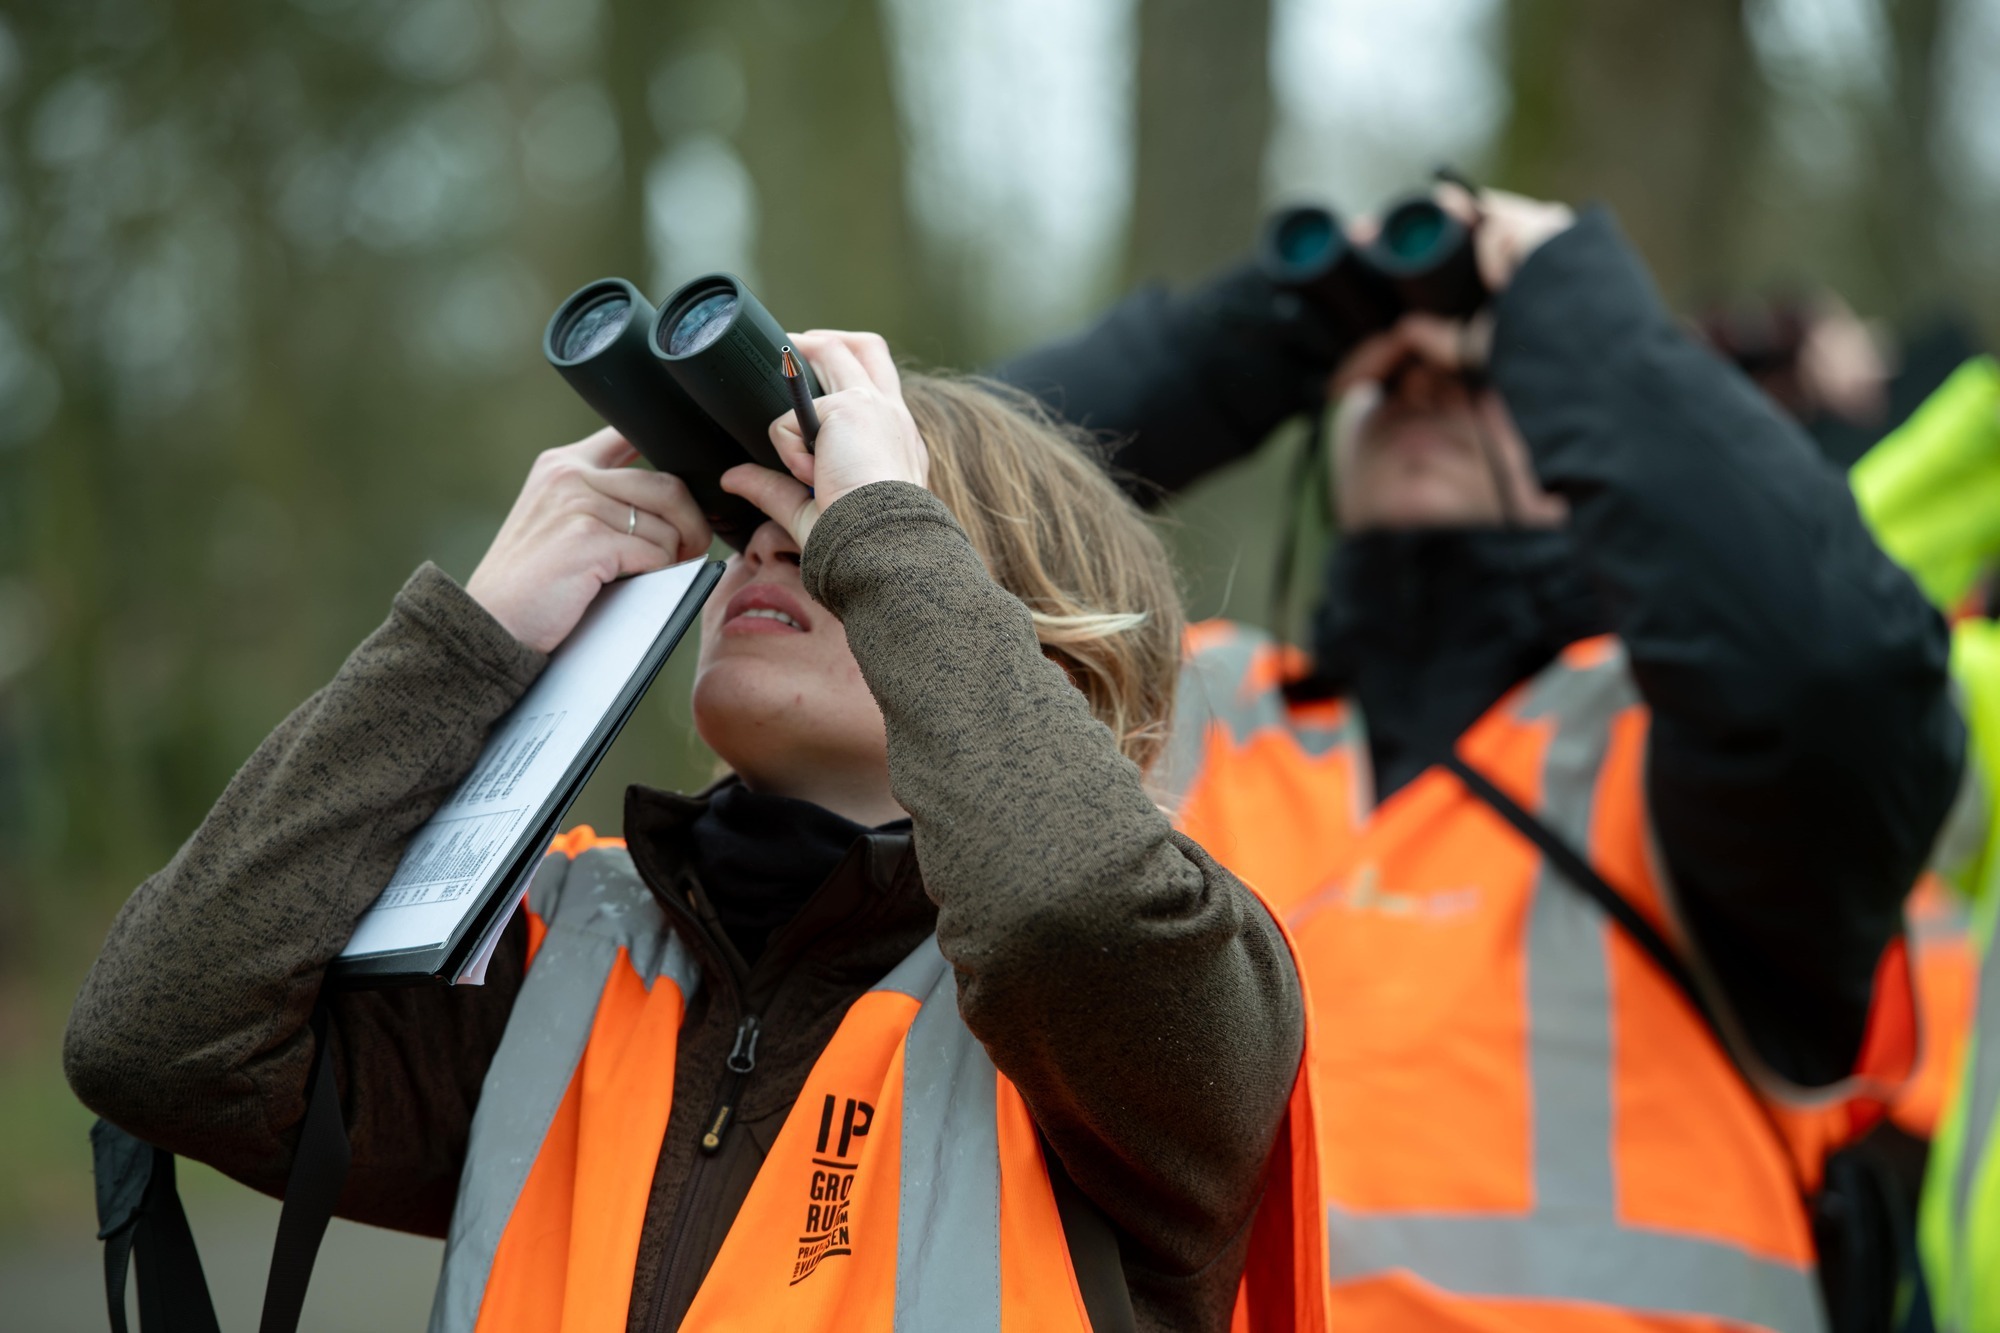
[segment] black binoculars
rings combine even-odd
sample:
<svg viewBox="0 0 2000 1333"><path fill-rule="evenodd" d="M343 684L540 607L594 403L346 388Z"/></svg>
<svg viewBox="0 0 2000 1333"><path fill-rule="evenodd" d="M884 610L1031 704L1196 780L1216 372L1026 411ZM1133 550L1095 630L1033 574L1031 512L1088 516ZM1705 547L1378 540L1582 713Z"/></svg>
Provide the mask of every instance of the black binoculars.
<svg viewBox="0 0 2000 1333"><path fill-rule="evenodd" d="M1384 214L1377 235L1364 245L1353 245L1338 217L1325 207L1303 206L1281 210L1268 220L1259 246L1258 261L1266 276L1317 312L1334 345L1329 351L1338 360L1369 335L1389 329L1405 312L1420 311L1454 318L1470 317L1489 297L1479 273L1471 230L1428 195L1416 195L1397 203Z"/></svg>
<svg viewBox="0 0 2000 1333"><path fill-rule="evenodd" d="M586 403L635 446L653 467L683 479L717 535L740 551L765 518L751 503L721 490L719 477L731 467L749 460L784 470L768 435L771 422L793 408L780 361L788 340L781 326L738 278L718 272L685 282L656 310L630 281L608 277L585 285L560 304L543 333L544 356ZM812 396L822 392L802 356L794 358Z"/></svg>

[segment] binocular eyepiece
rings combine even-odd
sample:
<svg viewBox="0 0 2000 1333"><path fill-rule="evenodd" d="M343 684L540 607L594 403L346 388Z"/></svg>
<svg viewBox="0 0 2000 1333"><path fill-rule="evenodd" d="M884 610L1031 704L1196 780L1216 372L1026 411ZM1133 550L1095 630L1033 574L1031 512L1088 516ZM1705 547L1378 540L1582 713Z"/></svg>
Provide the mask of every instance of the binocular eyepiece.
<svg viewBox="0 0 2000 1333"><path fill-rule="evenodd" d="M653 466L683 479L719 537L741 551L765 517L749 502L721 490L719 477L731 467L749 460L783 470L768 436L769 424L794 406L782 379L781 354L788 341L782 327L739 279L719 272L684 283L656 310L630 281L609 277L585 285L560 304L544 331L544 357L589 406L630 441ZM796 360L813 396L822 392L802 356Z"/></svg>
<svg viewBox="0 0 2000 1333"><path fill-rule="evenodd" d="M1336 214L1320 206L1291 207L1274 214L1266 225L1257 256L1261 269L1276 285L1294 293L1318 312L1335 343L1335 357L1343 357L1366 337L1389 328L1405 313L1419 311L1455 318L1466 318L1483 306L1489 295L1479 274L1471 229L1424 194L1401 200L1384 215L1377 235L1365 245L1353 245Z"/></svg>

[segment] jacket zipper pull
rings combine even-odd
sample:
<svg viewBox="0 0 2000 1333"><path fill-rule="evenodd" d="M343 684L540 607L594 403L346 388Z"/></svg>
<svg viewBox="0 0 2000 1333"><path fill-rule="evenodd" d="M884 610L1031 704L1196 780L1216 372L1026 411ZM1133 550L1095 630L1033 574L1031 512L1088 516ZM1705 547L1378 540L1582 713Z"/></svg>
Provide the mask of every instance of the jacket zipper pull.
<svg viewBox="0 0 2000 1333"><path fill-rule="evenodd" d="M746 1016L737 1028L734 1044L726 1062L727 1069L736 1076L728 1093L718 1107L710 1126L700 1141L701 1150L707 1155L718 1151L733 1114L733 1102L747 1075L754 1069L756 1044L759 1034L759 1020L754 1016Z"/></svg>
<svg viewBox="0 0 2000 1333"><path fill-rule="evenodd" d="M743 1017L735 1035L735 1041L727 1060L727 1069L740 1076L747 1075L755 1066L755 1050L760 1030L758 1018L753 1015Z"/></svg>

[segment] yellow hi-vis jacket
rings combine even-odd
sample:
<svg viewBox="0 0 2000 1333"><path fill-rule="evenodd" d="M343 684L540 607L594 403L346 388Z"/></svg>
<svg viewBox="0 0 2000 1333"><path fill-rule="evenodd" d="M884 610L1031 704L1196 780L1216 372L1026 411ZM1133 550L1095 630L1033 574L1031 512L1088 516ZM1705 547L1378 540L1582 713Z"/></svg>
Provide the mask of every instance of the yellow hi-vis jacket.
<svg viewBox="0 0 2000 1333"><path fill-rule="evenodd" d="M801 1333L1083 1333L1089 1326L1036 1129L1024 1101L959 1018L953 974L930 939L854 1003L810 1073L680 1328ZM672 1108L677 1032L700 973L619 842L580 829L558 840L529 889L530 967L480 1095L430 1325L431 1333L620 1333L626 1327L652 1171ZM1301 1074L1276 1150L1236 1310L1236 1328L1314 1333L1323 1327L1323 1250L1310 1097Z"/></svg>
<svg viewBox="0 0 2000 1333"><path fill-rule="evenodd" d="M1954 621L1951 664L1971 740L1967 792L1934 860L1957 887L1973 898L1972 948L1980 955L1970 1037L1962 1031L1967 1014L1953 1012L1954 1027L1937 1024L1939 1049L1965 1050L1942 1094L1946 1112L1932 1147L1919 1222L1919 1242L1936 1323L1948 1333L2000 1333L2000 956L1992 942L2000 896L1992 887L2000 866L1992 836L2000 827L1993 806L2000 766L2000 624L1973 610ZM1948 614L1961 606L2000 556L2000 364L1985 356L1966 363L1906 422L1859 461L1849 476L1861 511L1883 546Z"/></svg>

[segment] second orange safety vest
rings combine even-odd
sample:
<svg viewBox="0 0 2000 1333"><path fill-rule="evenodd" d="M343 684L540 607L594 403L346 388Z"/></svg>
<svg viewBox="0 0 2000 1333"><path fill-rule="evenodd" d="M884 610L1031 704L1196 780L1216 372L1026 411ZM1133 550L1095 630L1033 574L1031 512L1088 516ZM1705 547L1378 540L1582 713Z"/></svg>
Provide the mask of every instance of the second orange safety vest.
<svg viewBox="0 0 2000 1333"><path fill-rule="evenodd" d="M1973 1024L1979 964L1966 905L1937 873L1926 873L1919 881L1905 908L1922 1035L1919 1058L1911 1076L1889 1107L1889 1118L1907 1134L1926 1141L1936 1135L1961 1075L1963 1057Z"/></svg>
<svg viewBox="0 0 2000 1333"><path fill-rule="evenodd" d="M813 1068L681 1325L682 1330L802 1333L1081 1333L1089 1327L1037 1131L1019 1091L996 1069L958 1015L954 975L930 939L853 1004ZM621 1333L627 1326L641 1231L672 1103L678 1028L701 974L622 845L581 828L557 841L528 892L530 963L506 1030L481 1090L430 1324L431 1333ZM1309 1081L1301 1071L1257 1218L1236 1314L1236 1328L1312 1333L1324 1328L1323 1238Z"/></svg>
<svg viewBox="0 0 2000 1333"><path fill-rule="evenodd" d="M1291 927L1320 1032L1312 1061L1320 1124L1333 1326L1365 1329L1564 1330L1818 1329L1824 1325L1803 1191L1815 1187L1824 1153L1862 1128L1908 1071L1915 1036L1901 942L1884 957L1862 1069L1844 1086L1808 1094L1760 1073L1755 1091L1670 980L1529 842L1443 768L1430 768L1377 807L1371 798L1363 720L1342 701L1289 706L1279 686L1298 664L1261 635L1230 624L1196 625L1163 783L1186 832L1264 894ZM1583 641L1499 702L1459 739L1458 754L1567 840L1674 943L1688 947L1650 848L1642 775L1649 718L1614 639Z"/></svg>

